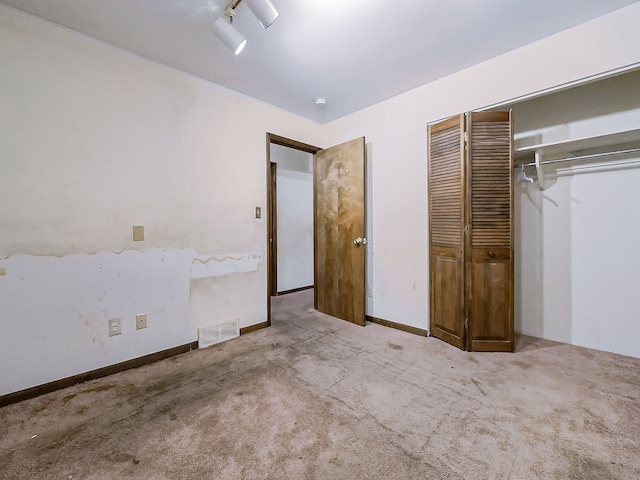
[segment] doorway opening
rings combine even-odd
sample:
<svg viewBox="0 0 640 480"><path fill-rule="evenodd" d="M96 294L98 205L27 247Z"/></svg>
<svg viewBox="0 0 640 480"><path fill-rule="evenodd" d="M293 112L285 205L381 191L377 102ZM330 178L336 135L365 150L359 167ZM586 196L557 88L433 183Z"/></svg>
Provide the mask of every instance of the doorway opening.
<svg viewBox="0 0 640 480"><path fill-rule="evenodd" d="M278 169L277 165L272 165L272 146L280 146L312 154L313 201L312 205L313 231L313 282L314 308L322 313L364 326L365 322L365 258L366 254L365 213L365 138L361 137L323 149L267 133L267 166L268 250L267 261L268 283L268 325L271 325L271 297L278 294L279 286L278 235ZM295 246L295 235L291 240Z"/></svg>
<svg viewBox="0 0 640 480"><path fill-rule="evenodd" d="M267 323L271 326L272 314L272 297L312 288L314 284L314 240L313 217L313 156L320 148L272 134L267 134L267 243L268 247L267 260Z"/></svg>

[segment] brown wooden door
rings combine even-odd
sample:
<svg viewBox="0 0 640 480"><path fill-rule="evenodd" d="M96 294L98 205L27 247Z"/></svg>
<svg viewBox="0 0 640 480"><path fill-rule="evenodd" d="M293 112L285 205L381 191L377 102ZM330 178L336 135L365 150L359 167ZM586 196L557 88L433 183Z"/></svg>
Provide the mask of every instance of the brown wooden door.
<svg viewBox="0 0 640 480"><path fill-rule="evenodd" d="M473 351L514 351L513 312L513 253L512 130L511 112L473 112L468 115L468 188L470 193L467 206L469 232L466 251L467 272L468 276L467 295L469 330L467 349Z"/></svg>
<svg viewBox="0 0 640 480"><path fill-rule="evenodd" d="M464 214L465 192L464 147L464 115L460 115L430 126L428 131L429 147L428 179L429 203L430 290L430 329L432 335L462 349L465 345L465 331L464 324L465 304L464 280L465 276L464 247Z"/></svg>
<svg viewBox="0 0 640 480"><path fill-rule="evenodd" d="M314 158L314 193L315 265L315 308L320 312L361 325L365 325L365 243L355 244L355 239L365 239L365 145L364 136L345 143L318 152Z"/></svg>

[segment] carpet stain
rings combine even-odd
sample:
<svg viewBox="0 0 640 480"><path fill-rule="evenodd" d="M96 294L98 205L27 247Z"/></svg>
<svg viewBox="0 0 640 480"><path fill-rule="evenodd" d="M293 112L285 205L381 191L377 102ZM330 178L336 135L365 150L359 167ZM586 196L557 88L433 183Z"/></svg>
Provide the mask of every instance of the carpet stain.
<svg viewBox="0 0 640 480"><path fill-rule="evenodd" d="M32 414L35 414L47 411L52 405L56 403L57 399L56 397L46 397L46 396L42 398L45 398L46 400L37 399L35 400L42 404L37 406L32 409Z"/></svg>
<svg viewBox="0 0 640 480"><path fill-rule="evenodd" d="M526 370L530 369L532 366L532 364L530 363L525 362L517 360L513 360L515 361L510 362L510 364Z"/></svg>
<svg viewBox="0 0 640 480"><path fill-rule="evenodd" d="M84 390L80 392L81 394L88 393L95 393L112 390L112 389L117 388L113 385L102 385Z"/></svg>
<svg viewBox="0 0 640 480"><path fill-rule="evenodd" d="M570 479L583 480L612 480L618 478L617 476L612 473L608 466L603 462L598 461L591 458L574 454L571 459L572 461L572 466L569 477Z"/></svg>
<svg viewBox="0 0 640 480"><path fill-rule="evenodd" d="M472 378L471 379L471 380L481 393L482 395L487 396L486 392L481 388L479 382Z"/></svg>
<svg viewBox="0 0 640 480"><path fill-rule="evenodd" d="M392 349L397 350L402 350L403 348L403 346L394 343L388 342L387 341L388 346Z"/></svg>
<svg viewBox="0 0 640 480"><path fill-rule="evenodd" d="M117 463L128 463L130 462L137 466L141 461L131 454L118 452L107 456L107 460Z"/></svg>

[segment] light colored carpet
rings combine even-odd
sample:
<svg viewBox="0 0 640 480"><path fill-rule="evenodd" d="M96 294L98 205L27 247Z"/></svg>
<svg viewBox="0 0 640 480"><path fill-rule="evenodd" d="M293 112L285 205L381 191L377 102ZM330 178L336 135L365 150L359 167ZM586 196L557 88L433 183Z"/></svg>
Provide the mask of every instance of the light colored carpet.
<svg viewBox="0 0 640 480"><path fill-rule="evenodd" d="M527 337L519 337L516 354L464 353L436 339L420 337L374 324L362 328L312 311L312 290L275 298L273 326L219 345L69 388L0 409L0 478L5 479L551 479L640 479L640 360Z"/></svg>

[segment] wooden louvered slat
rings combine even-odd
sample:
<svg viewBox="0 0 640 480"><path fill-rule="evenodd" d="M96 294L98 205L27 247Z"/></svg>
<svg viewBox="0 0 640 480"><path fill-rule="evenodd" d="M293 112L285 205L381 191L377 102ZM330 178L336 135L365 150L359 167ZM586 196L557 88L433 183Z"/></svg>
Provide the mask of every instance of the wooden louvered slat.
<svg viewBox="0 0 640 480"><path fill-rule="evenodd" d="M472 248L489 248L509 247L511 243L511 173L512 165L510 120L496 121L490 118L486 121L480 120L472 121L470 135L471 160L470 164L471 186L471 227L472 235L471 240Z"/></svg>
<svg viewBox="0 0 640 480"><path fill-rule="evenodd" d="M458 123L441 129L432 129L430 137L429 173L429 206L431 218L430 226L431 234L431 244L437 246L462 248L463 238L463 188L461 164L461 131L462 125Z"/></svg>

